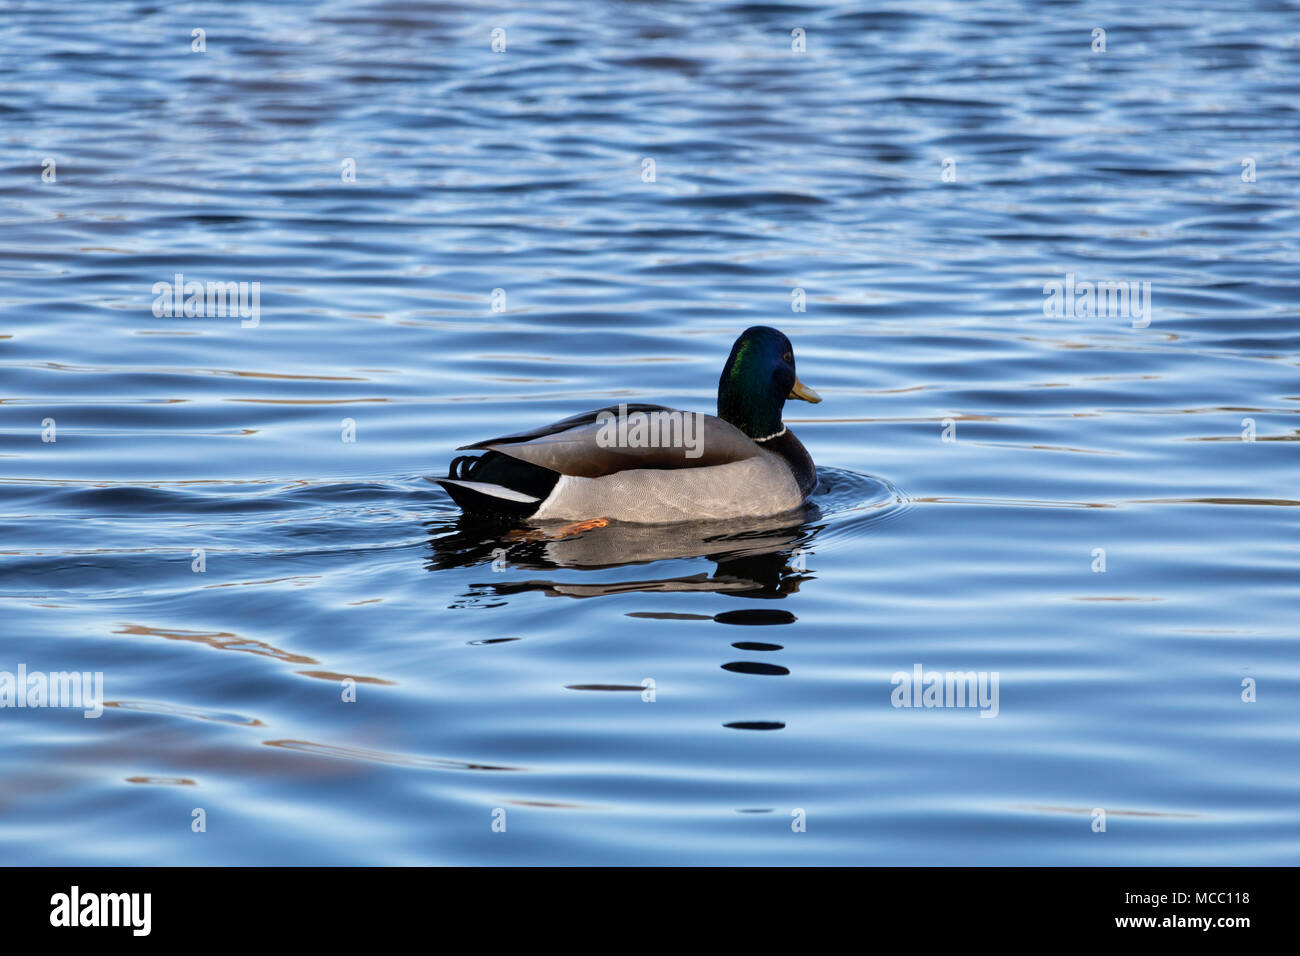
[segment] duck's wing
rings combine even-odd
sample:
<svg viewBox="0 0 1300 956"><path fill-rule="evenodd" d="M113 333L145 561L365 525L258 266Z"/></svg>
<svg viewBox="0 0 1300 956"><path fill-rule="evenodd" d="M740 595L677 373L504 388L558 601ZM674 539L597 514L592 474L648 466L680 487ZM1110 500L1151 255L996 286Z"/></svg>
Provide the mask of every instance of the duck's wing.
<svg viewBox="0 0 1300 956"><path fill-rule="evenodd" d="M529 432L487 440L464 446L461 450L489 449L569 476L594 478L634 469L671 469L709 467L743 460L760 455L760 447L732 424L714 416L645 404L618 405L585 412ZM637 415L644 415L645 430L637 436ZM626 415L625 424L620 432L620 412Z"/></svg>
<svg viewBox="0 0 1300 956"><path fill-rule="evenodd" d="M500 444L521 443L559 433L574 427L594 423L603 413L618 414L620 406L614 405L581 413L531 430L460 446L457 450L484 450ZM638 412L673 411L663 406L640 403L624 405L627 413Z"/></svg>

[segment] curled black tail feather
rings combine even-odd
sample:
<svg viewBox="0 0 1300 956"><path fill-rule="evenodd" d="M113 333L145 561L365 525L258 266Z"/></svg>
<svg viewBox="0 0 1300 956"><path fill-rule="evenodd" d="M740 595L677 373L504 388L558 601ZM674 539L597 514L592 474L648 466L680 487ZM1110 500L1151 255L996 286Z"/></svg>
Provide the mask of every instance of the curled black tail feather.
<svg viewBox="0 0 1300 956"><path fill-rule="evenodd" d="M449 466L448 478L468 480L472 478L481 460L479 456L462 455L453 459Z"/></svg>
<svg viewBox="0 0 1300 956"><path fill-rule="evenodd" d="M458 505L467 513L499 515L517 518L530 516L550 494L560 477L558 472L493 451L488 451L480 456L459 455L449 463L448 480L470 480L503 487L537 500L533 502L522 502L496 497L487 493L444 482L440 483Z"/></svg>

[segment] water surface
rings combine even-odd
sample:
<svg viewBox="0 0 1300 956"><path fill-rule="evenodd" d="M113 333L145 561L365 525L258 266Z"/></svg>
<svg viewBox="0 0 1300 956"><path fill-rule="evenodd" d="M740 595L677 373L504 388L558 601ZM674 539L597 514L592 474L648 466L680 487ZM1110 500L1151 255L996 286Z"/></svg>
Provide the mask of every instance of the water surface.
<svg viewBox="0 0 1300 956"><path fill-rule="evenodd" d="M101 3L10 5L0 28L0 669L103 671L106 708L97 720L68 709L0 709L0 859L6 863L1293 864L1300 858L1300 647L1297 642L1300 182L1300 9L1293 3L622 4ZM455 446L625 400L712 411L718 371L737 332L754 323L780 326L824 404L787 409L823 477L806 515L725 527L605 528L554 541L466 524L429 475L442 474ZM892 675L923 669L999 674L999 711L892 707ZM155 317L151 289L174 277L261 284L260 319ZM1045 317L1043 286L1066 278L1152 283L1149 326L1122 316Z"/></svg>

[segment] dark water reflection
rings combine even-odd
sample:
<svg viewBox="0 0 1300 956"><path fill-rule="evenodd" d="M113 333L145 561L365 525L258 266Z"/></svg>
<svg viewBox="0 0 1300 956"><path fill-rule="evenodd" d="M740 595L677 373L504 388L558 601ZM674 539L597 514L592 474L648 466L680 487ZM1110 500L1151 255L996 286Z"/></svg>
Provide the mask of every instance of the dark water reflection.
<svg viewBox="0 0 1300 956"><path fill-rule="evenodd" d="M735 524L685 524L656 527L615 523L570 537L535 540L511 539L511 533L473 519L459 518L449 534L445 525L431 527L429 570L485 566L493 571L574 569L591 572L572 580L513 579L500 583L475 583L465 597L477 594L510 595L537 590L549 596L594 597L632 592L714 592L749 598L781 598L798 591L801 583L812 578L802 570L820 527L797 516L774 524L753 522L749 530L738 531ZM714 571L660 578L599 581L594 571L696 558L714 563Z"/></svg>

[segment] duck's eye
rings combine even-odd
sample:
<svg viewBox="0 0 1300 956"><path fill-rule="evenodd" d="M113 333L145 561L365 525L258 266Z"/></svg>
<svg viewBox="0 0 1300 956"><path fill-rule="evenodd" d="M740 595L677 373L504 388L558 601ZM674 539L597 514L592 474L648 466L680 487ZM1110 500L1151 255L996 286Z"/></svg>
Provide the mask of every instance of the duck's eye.
<svg viewBox="0 0 1300 956"><path fill-rule="evenodd" d="M791 351L786 351L783 356L783 360L787 363L793 363L793 357Z"/></svg>

